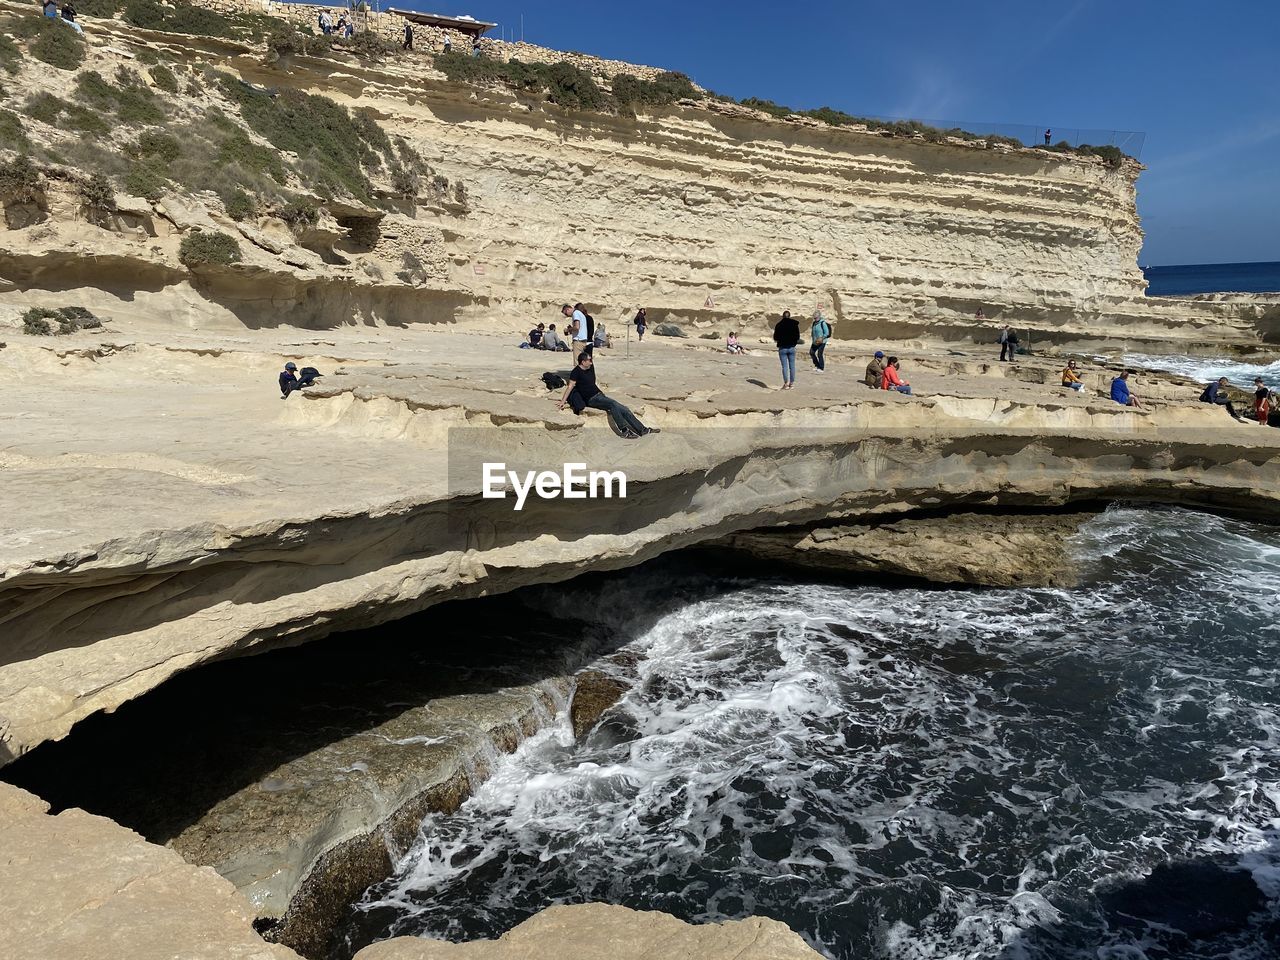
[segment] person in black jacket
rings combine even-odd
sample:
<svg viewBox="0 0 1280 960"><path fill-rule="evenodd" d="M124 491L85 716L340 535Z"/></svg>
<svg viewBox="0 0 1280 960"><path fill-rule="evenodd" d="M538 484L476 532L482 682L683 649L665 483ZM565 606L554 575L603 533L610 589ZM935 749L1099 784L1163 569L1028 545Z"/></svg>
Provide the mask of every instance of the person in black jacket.
<svg viewBox="0 0 1280 960"><path fill-rule="evenodd" d="M773 338L777 346L782 369L783 383L781 390L793 388L796 376L795 351L800 339L799 322L792 318L789 310L784 310L781 318L774 328Z"/></svg>

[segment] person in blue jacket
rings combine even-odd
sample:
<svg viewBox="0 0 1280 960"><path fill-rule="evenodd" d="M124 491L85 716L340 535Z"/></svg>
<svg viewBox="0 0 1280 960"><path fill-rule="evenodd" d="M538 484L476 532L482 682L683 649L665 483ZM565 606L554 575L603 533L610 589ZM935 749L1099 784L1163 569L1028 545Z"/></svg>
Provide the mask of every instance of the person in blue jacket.
<svg viewBox="0 0 1280 960"><path fill-rule="evenodd" d="M1141 408L1141 405L1135 396L1130 393L1128 385L1128 377L1136 371L1127 369L1111 381L1111 398L1116 402L1127 407Z"/></svg>

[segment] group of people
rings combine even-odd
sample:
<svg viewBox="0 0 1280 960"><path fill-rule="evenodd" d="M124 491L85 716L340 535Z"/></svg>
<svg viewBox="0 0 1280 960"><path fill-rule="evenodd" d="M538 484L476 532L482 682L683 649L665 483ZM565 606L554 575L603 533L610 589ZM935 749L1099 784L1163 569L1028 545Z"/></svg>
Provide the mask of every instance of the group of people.
<svg viewBox="0 0 1280 960"><path fill-rule="evenodd" d="M76 20L77 13L70 0L64 0L60 10L56 0L44 0L43 7L43 15L48 18L61 21L83 35L83 30L81 26Z"/></svg>
<svg viewBox="0 0 1280 960"><path fill-rule="evenodd" d="M612 342L603 324L597 323L580 302L571 307L567 303L561 307L561 314L568 320L563 329L563 337L557 332L555 324L546 325L539 323L528 332L525 342L520 345L525 348L572 352L576 362L583 349L590 347L612 348Z"/></svg>
<svg viewBox="0 0 1280 960"><path fill-rule="evenodd" d="M801 339L799 321L793 318L789 310L784 310L780 319L774 326L773 339L778 350L783 380L781 390L793 389L796 378L796 349ZM818 309L813 314L811 323L809 357L816 372L825 371L825 349L833 334L833 323ZM729 353L743 352L729 347ZM736 336L731 333L734 345L737 345Z"/></svg>
<svg viewBox="0 0 1280 960"><path fill-rule="evenodd" d="M1253 408L1254 419L1260 424L1280 427L1280 394L1268 387L1260 376L1254 379ZM1210 381L1199 398L1201 402L1221 405L1232 418L1239 422L1246 422L1246 418L1240 415L1227 392L1229 381L1227 377L1221 377L1214 381Z"/></svg>
<svg viewBox="0 0 1280 960"><path fill-rule="evenodd" d="M867 365L863 381L870 389L891 390L907 395L912 395L912 390L909 382L900 377L900 359L895 356L886 356L883 351L876 351Z"/></svg>
<svg viewBox="0 0 1280 960"><path fill-rule="evenodd" d="M328 10L322 10L318 16L318 28L323 35L332 35L344 38L351 38L355 31L354 20L348 17L345 12L339 14L336 24Z"/></svg>

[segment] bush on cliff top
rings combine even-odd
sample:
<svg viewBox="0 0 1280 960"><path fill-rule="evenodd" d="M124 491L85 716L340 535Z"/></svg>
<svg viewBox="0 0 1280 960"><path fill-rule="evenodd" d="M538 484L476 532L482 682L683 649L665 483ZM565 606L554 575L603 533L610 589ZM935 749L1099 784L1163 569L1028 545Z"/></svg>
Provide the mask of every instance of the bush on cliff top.
<svg viewBox="0 0 1280 960"><path fill-rule="evenodd" d="M95 18L107 19L114 18L122 6L122 0L77 0L76 5L79 15Z"/></svg>
<svg viewBox="0 0 1280 960"><path fill-rule="evenodd" d="M40 17L38 23L33 27L26 26L32 21L24 21L23 32L34 37L29 49L32 56L55 67L66 70L75 70L83 62L85 54L85 46L79 34L66 25L53 18Z"/></svg>
<svg viewBox="0 0 1280 960"><path fill-rule="evenodd" d="M462 53L437 54L433 60L451 81L466 83L500 83L518 90L535 90L543 93L549 101L570 109L580 109L592 111L608 111L615 107L614 99L599 88L591 74L566 61L561 61L551 64L527 64L515 59L506 62L468 56Z"/></svg>
<svg viewBox="0 0 1280 960"><path fill-rule="evenodd" d="M124 9L124 19L133 26L143 29L202 36L221 37L230 37L234 34L232 21L212 11L183 0L174 0L173 6L166 6L154 0L127 0Z"/></svg>
<svg viewBox="0 0 1280 960"><path fill-rule="evenodd" d="M190 268L211 265L228 265L240 262L241 258L240 248L237 240L226 233L216 231L193 233L185 237L180 244L179 261Z"/></svg>
<svg viewBox="0 0 1280 960"><path fill-rule="evenodd" d="M30 144L21 120L17 115L8 110L0 109L0 147L22 151L29 148Z"/></svg>
<svg viewBox="0 0 1280 960"><path fill-rule="evenodd" d="M682 99L701 99L701 95L686 76L682 73L666 72L651 80L642 80L630 74L623 73L615 76L612 82L612 92L615 100L620 104L670 105Z"/></svg>

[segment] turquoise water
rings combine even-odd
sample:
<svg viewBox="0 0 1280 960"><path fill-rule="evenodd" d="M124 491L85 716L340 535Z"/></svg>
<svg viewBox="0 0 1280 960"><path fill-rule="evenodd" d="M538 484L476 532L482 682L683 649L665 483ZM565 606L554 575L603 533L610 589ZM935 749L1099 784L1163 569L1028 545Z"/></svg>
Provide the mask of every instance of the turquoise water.
<svg viewBox="0 0 1280 960"><path fill-rule="evenodd" d="M1191 295L1204 293L1227 292L1280 293L1280 262L1175 265L1142 267L1149 282L1147 293L1153 296Z"/></svg>

